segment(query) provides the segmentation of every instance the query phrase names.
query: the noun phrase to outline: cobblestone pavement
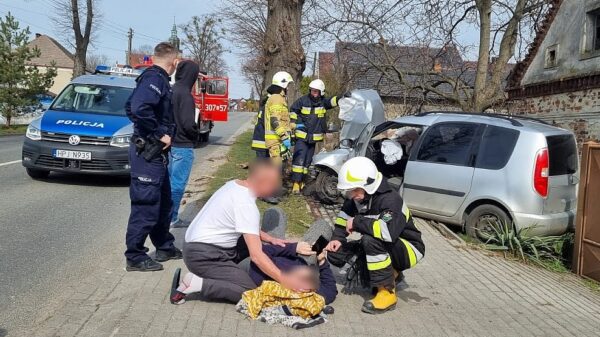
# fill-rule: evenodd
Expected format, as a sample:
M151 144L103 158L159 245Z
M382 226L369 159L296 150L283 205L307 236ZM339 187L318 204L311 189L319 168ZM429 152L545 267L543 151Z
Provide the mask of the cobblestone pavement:
M408 288L398 293L399 303L396 310L382 315L372 316L359 312L364 296L340 294L334 305L336 311L327 324L301 331L250 321L235 312L233 305L191 301L179 306L171 305L168 300L168 290L174 268L183 266L181 261L165 263L166 271L151 273L125 273L119 251L109 257L113 266L100 275L84 281L75 289L64 290L72 293L69 301L30 331L22 331L24 336L260 336L313 336L317 335L340 336L598 336L600 332L600 295L586 287L579 278L569 274L559 274L494 256L484 251L467 248L462 244L447 240L423 220L417 220L417 225L422 231L427 250L424 260L414 268L405 272ZM312 211L328 218L334 212L320 208ZM177 229L175 234L181 239L184 230Z

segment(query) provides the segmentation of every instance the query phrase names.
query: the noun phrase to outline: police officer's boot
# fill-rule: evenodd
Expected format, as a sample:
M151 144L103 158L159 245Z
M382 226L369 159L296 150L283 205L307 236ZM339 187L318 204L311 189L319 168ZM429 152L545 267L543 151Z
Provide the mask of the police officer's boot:
M374 298L364 303L361 310L366 313L375 314L383 313L387 311L394 310L397 302L397 298L394 290L389 290L384 287L379 287L376 294Z

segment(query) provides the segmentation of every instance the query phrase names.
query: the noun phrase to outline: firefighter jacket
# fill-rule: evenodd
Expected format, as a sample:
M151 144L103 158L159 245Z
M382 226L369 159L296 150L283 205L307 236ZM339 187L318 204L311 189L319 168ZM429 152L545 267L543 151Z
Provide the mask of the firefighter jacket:
M265 142L265 122L264 117L265 105L269 96L265 96L261 101L259 106L259 110L256 121L253 134L252 141L252 149L256 150L267 149Z
M313 99L310 95L305 95L295 101L290 110L291 112L290 117L295 125L303 124L305 128L296 128L295 135L297 139L302 139L309 143L323 141L325 133L327 129L326 120L326 110L332 109L338 105L336 96L329 98L322 96L317 99Z
M282 94L272 94L268 99L265 105L264 111L265 141L267 148L271 147L276 144L281 144L281 141L290 138L291 132L291 127L290 114L288 110L286 99Z
M388 183L385 177L381 183L377 191L372 195L362 205L357 205L353 199L346 199L338 216L336 219L334 232L332 240L346 241L346 223L348 218L354 217L353 224L353 230L364 235L368 235L388 243L394 243L398 240L408 241L413 246L423 255L425 254L425 247L421 237L420 231L415 227L412 216L406 204L399 195L397 191L393 190Z

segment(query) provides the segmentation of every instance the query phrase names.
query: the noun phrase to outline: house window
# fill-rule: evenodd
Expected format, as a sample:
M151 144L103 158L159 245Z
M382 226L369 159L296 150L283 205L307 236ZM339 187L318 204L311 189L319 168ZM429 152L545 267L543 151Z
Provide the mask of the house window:
M594 32L593 46L593 50L600 50L600 10L596 10L595 13L592 14L593 18L593 28Z
M557 66L558 50L558 45L552 45L546 49L545 53L544 68L552 68Z

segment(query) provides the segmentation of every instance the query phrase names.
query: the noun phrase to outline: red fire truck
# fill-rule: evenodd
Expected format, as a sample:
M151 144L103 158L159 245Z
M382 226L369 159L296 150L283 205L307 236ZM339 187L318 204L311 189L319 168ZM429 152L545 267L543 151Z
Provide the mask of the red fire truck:
M209 135L214 125L214 122L224 122L228 120L229 103L228 92L228 77L214 77L201 73L192 91L196 105L196 119L199 131L199 136L198 143L209 142ZM152 62L150 57L144 57L143 63L134 66L135 69L145 69L151 66ZM174 74L171 78L175 78Z

